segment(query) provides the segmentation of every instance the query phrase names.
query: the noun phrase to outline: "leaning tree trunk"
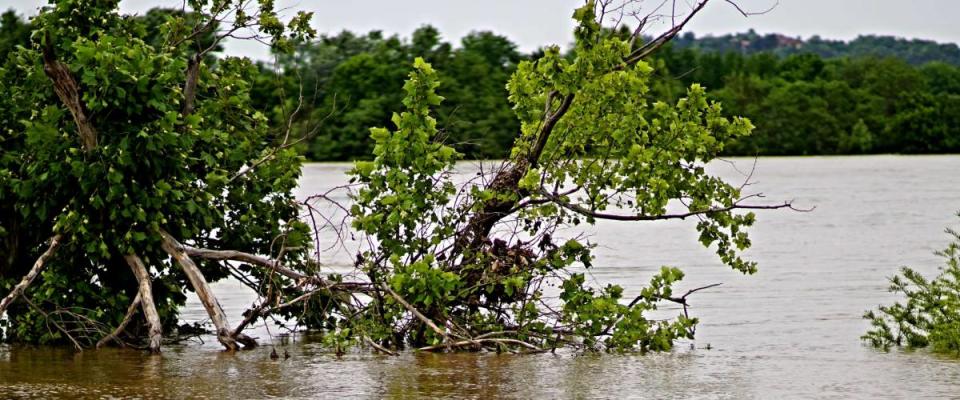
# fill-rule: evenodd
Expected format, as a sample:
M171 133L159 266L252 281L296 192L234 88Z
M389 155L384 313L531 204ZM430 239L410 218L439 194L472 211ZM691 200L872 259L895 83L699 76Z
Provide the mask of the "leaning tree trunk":
M155 353L159 353L161 344L162 334L162 327L160 319L154 303L150 276L148 271L140 258L136 254L131 254L124 257L137 279L139 284L139 294L140 304L147 321L149 342L148 347L151 352Z
M204 306L211 320L215 327L218 340L230 351L234 351L240 349L238 342L247 347L255 347L257 343L254 339L240 333L236 333L230 329L226 315L202 273L196 265L183 249L183 246L165 231L161 231L163 249L181 266L194 289L199 299Z

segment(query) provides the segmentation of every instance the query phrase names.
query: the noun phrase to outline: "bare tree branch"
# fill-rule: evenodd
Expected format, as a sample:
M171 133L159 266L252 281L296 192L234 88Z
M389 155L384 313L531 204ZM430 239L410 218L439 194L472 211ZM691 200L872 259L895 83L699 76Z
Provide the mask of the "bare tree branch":
M134 299L129 306L127 311L122 321L111 333L99 340L95 346L98 349L115 340L123 346L123 342L119 340L119 335L125 330L127 325L131 322L133 317L141 303L141 294L138 292Z
M541 194L552 202L564 208L582 215L598 219L614 220L619 221L648 221L678 219L685 219L694 216L707 215L738 210L750 209L757 210L770 210L787 208L794 211L803 212L808 212L813 209L801 209L795 208L791 202L785 202L781 204L767 205L748 205L736 203L730 206L712 208L701 210L692 210L685 213L671 214L651 215L643 214L631 215L604 213L598 212L570 202L564 201L558 196L553 195L545 191L541 191Z
M50 239L50 243L47 249L36 261L30 270L5 298L0 302L0 315L2 315L9 306L16 298L24 293L24 292L43 269L47 260L52 256L59 245L60 245L61 235L57 234Z

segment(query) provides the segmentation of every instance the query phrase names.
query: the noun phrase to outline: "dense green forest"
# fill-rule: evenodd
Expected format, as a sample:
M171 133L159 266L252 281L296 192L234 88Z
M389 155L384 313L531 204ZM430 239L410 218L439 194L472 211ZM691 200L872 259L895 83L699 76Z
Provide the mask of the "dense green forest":
M774 34L761 35L752 31L742 34L699 38L691 34L678 37L652 57L656 78L648 95L651 99L674 103L693 82L707 87L711 97L722 102L725 114L747 116L757 125L753 133L724 150L727 155L781 155L903 153L946 153L960 151L960 53L957 45L865 35L847 43L814 37L805 41ZM401 106L403 81L409 71L397 65L410 65L416 56L422 56L439 71L439 94L446 99L437 109L439 129L446 142L470 158L505 158L520 127L504 94L507 81L519 62L538 58L543 52L522 53L509 38L492 32L473 32L455 43L444 40L436 29L425 25L406 38L375 31L364 34L345 32L300 44L294 55L278 55L275 62L259 62L260 75L253 93L255 104L270 111L278 127L290 122L295 135L309 137L299 146L311 160L345 160L369 157L372 149L368 127L388 125L393 111ZM28 38L25 23L10 11L3 15L0 30L0 56ZM285 117L297 109L291 122Z

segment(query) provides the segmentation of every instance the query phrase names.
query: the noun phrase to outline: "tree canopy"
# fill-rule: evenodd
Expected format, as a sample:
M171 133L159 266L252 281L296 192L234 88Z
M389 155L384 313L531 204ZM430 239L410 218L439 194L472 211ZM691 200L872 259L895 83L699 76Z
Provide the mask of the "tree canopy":
M8 339L42 343L72 340L76 346L89 345L98 328L122 323L127 303L142 303L151 335L151 349L159 348L159 332L175 326L186 287L205 286L187 271L176 268L164 248L173 236L193 243L270 254L274 237L283 236L293 245L308 238L290 191L298 183L300 155L278 144L278 133L269 127L265 115L251 107L250 90L257 68L247 59L224 57L211 64L206 57L226 36L255 24L277 46L310 34L304 13L290 22L290 38L266 1L255 15L245 16L232 2L191 3L195 13L148 13L144 18L128 18L117 13L117 0L66 0L53 3L31 21L32 41L9 52L0 71L0 116L2 152L0 159L0 232L3 257L0 272L5 287L13 288L13 278L35 271L30 262L43 252L55 250L30 294L30 302L18 303L8 310L5 335ZM211 281L227 276L227 269L216 263L201 263L198 270ZM228 11L236 16L231 26L221 28L217 25Z

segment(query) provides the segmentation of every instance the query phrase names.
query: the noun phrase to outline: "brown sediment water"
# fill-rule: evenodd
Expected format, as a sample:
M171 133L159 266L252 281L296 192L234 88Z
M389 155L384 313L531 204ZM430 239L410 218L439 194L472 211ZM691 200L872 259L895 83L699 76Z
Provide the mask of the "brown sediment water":
M627 296L639 289L662 264L680 267L688 274L676 291L715 283L724 285L691 296L691 312L701 319L696 341L683 341L672 352L652 355L559 353L521 356L504 354L421 354L409 352L393 358L355 350L338 358L310 336L279 336L277 327L258 327L254 333L266 344L255 351L224 354L214 338L166 347L159 358L131 350L108 349L75 353L70 349L0 346L0 398L653 398L950 398L960 393L960 361L922 351L884 353L863 345L859 338L869 326L861 317L863 311L897 299L886 291L886 279L905 264L932 275L943 263L933 252L950 242L943 228L960 226L960 156L870 156L860 157L758 158L749 192L763 192L770 203L793 199L798 207L817 206L810 214L785 211L761 212L751 233L754 245L745 255L759 262L759 273L747 277L722 266L712 252L699 246L692 221L622 223L605 221L586 230L591 241L599 244L595 266L588 271L591 282L622 284ZM304 169L299 198L345 183L347 164L308 164ZM213 287L233 321L254 299L253 294L233 281L216 282ZM728 162L714 162L709 168L732 183L744 179ZM346 249L326 251L323 261L333 266L350 263L349 242ZM182 315L189 320L205 320L203 308L191 299ZM465 162L457 167L465 177L477 170L477 162ZM744 173L752 169L754 159L731 159ZM270 359L271 348L289 352L290 358ZM659 310L669 317L677 309Z

